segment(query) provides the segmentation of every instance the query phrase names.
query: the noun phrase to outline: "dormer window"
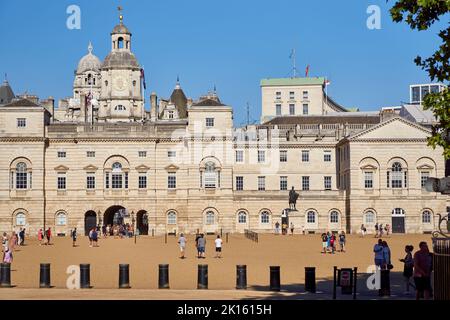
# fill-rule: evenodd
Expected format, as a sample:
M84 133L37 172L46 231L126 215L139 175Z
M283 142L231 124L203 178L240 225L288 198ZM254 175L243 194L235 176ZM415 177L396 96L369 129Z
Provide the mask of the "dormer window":
M168 111L168 119L174 119L174 111Z

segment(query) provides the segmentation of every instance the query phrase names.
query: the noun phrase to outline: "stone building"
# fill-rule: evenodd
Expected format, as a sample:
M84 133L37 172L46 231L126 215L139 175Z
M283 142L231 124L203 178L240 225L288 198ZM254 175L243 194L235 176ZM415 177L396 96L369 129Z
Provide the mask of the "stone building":
M111 51L102 62L93 54L92 44L79 63L75 74L73 97L62 100L56 109L53 97L42 101L30 96L14 97L12 90L0 89L8 100L0 108L0 231L10 231L25 227L32 236L41 228L52 227L57 234L66 235L75 227L86 231L97 225L110 225L123 222L135 225L140 234L184 232L242 232L247 229L270 233L288 205L288 192L293 185L299 194L296 210L288 214L297 231L318 232L325 230L358 232L362 223L372 232L375 223L390 224L395 233L427 233L435 228L436 214L446 212L447 198L439 194L426 192L423 187L427 177L440 177L444 175L444 163L441 152L427 147L429 129L407 120L392 112L350 112L326 95L324 78L263 79L262 83L262 124L233 128L233 108L222 102L216 92L209 92L195 100L186 96L178 79L170 98L165 99L150 93L150 111L145 110L141 68L131 49L131 33L120 18L120 22L111 32Z

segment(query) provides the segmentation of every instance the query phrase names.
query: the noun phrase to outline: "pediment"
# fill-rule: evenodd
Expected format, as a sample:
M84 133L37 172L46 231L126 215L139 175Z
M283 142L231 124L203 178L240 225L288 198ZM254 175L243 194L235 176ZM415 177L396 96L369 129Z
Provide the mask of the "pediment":
M369 164L365 165L360 168L363 170L377 170L378 168L379 167Z
M98 169L99 168L93 165L89 165L83 168L85 171L97 171Z
M179 167L173 164L171 164L167 166L166 165L165 170L170 172L171 171L175 171L179 170Z
M66 172L69 171L69 168L63 165L60 165L56 167L53 169L56 171L62 172Z
M422 170L430 170L434 169L434 167L430 165L426 164L424 164L419 166L418 165L417 169Z
M135 168L136 170L141 172L145 172L150 170L150 167L149 167L145 165L140 165Z

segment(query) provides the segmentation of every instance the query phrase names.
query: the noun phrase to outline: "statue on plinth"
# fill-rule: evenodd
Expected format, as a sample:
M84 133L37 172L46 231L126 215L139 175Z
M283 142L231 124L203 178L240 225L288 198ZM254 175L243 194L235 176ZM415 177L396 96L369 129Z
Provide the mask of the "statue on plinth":
M296 203L299 196L299 195L295 190L293 186L289 193L289 206L290 210L297 211L296 207Z

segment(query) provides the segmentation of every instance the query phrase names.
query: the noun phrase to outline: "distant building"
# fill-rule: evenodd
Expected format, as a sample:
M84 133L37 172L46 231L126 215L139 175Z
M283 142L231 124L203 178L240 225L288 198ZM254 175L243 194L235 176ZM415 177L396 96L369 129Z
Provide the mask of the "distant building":
M410 103L413 104L420 104L422 103L425 96L429 93L433 93L442 92L446 87L444 84L436 83L432 84L418 84L410 85Z
M7 80L5 79L3 83L0 86L0 105L4 105L8 104L13 100L15 96L14 93Z

